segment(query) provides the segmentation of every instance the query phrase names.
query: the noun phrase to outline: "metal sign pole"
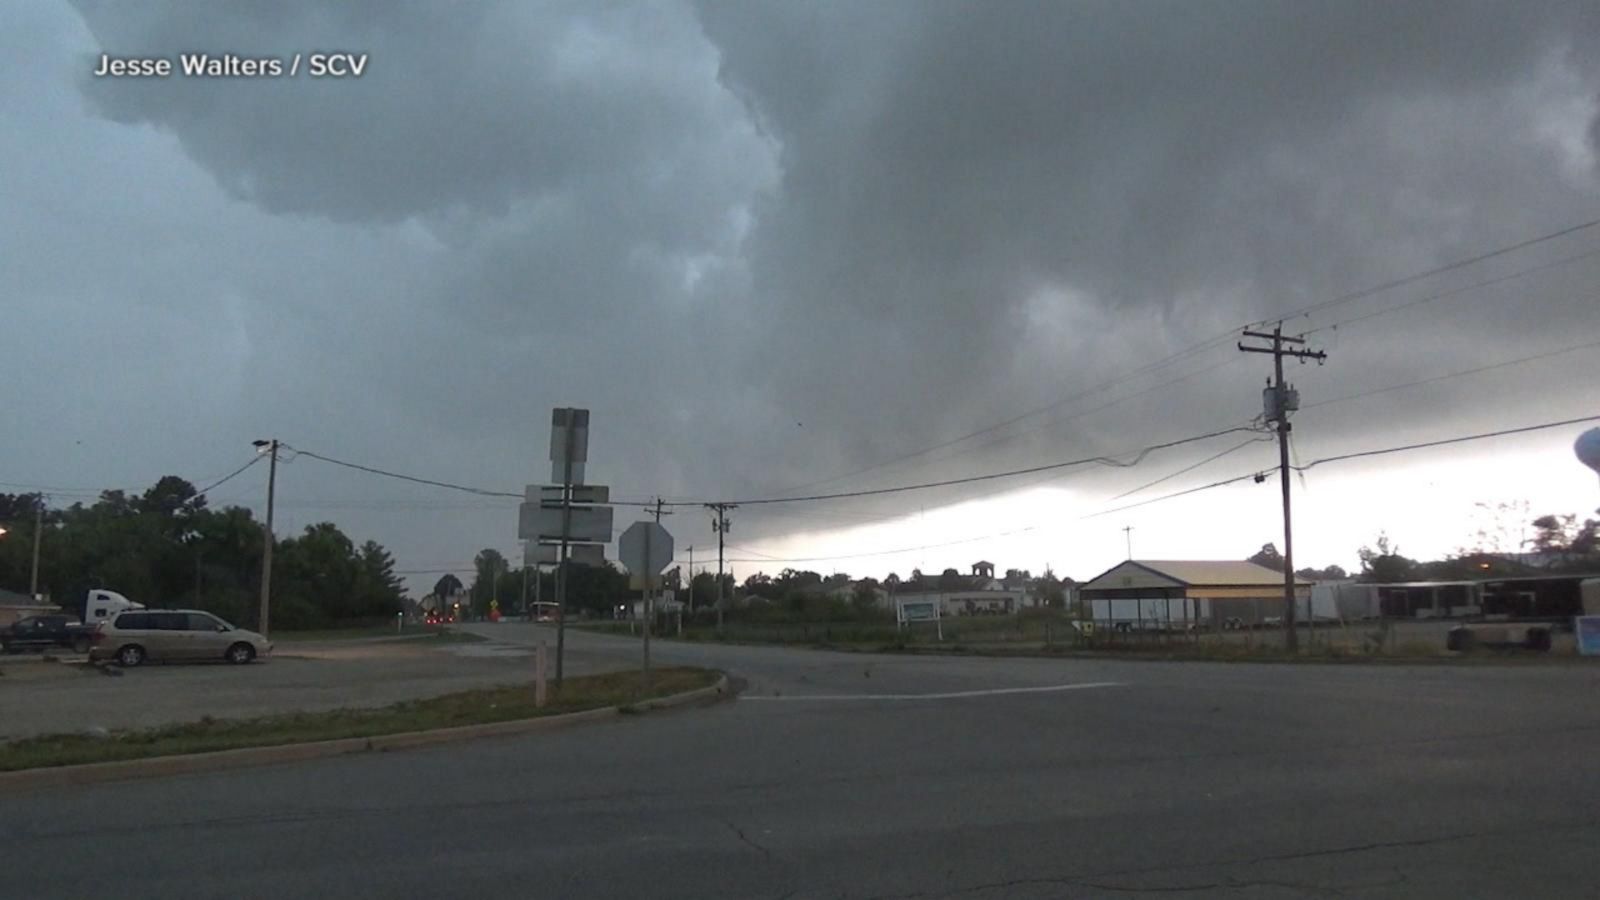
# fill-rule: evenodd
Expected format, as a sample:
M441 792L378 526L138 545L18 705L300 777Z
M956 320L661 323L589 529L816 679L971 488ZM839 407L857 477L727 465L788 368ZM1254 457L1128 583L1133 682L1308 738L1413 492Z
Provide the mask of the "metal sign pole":
M571 521L572 471L577 428L576 417L569 409L567 427L565 457L563 465L562 505L562 527L558 558L557 583L557 639L555 684L558 689L562 686L564 670L564 634L567 609L566 598L568 575L568 556Z
M651 577L647 568L642 580L644 614L643 633L642 686L646 693L650 688L650 640L653 623L650 582ZM644 555L646 560L652 560L652 529L645 529L645 550Z

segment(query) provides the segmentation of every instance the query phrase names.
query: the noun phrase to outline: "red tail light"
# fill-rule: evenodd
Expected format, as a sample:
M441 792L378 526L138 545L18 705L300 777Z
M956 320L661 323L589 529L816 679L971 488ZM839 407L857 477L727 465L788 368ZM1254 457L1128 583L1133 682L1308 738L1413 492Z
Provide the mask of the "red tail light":
M99 643L104 640L104 623L102 622L96 625L94 630L90 636L91 643Z

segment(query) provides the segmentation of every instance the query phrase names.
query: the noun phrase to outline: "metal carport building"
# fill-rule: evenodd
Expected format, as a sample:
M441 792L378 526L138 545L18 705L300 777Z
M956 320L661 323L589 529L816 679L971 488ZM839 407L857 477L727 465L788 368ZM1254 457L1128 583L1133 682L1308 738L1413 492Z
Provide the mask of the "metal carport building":
M1231 618L1249 625L1284 616L1283 573L1248 561L1127 560L1082 585L1079 592L1082 603L1092 619L1103 626L1147 630L1185 629L1192 624L1205 628L1220 627ZM1301 604L1309 603L1312 582L1296 579L1296 596Z

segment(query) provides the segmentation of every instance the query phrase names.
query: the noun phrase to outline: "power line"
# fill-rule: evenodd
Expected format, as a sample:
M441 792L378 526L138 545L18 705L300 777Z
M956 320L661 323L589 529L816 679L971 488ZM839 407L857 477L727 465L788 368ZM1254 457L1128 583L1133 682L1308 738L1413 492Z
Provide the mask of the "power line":
M1534 425L1475 434L1374 450L1363 451L1318 459L1303 466L1295 467L1297 471L1306 471L1319 465L1355 459L1455 444L1496 437L1525 433L1570 425L1600 421L1600 415L1596 415Z
M1595 227L1600 224L1600 219L1595 219L1463 259L1458 260L1421 272L1395 279L1370 287L1311 304L1299 310L1284 314L1283 318L1291 318L1305 315L1414 283L1430 277L1462 268L1539 244ZM1260 320L1249 327L1255 327L1267 324L1274 320Z
M1197 462L1110 498L1112 500L1117 500L1145 490L1156 485L1192 471L1212 462L1245 448L1253 444L1271 440L1271 437L1255 437L1223 450Z
M260 461L262 457L258 455L253 457L245 463L239 467L208 486L196 492L196 496L202 496L208 493L212 490L226 483L245 471Z
M1596 415L1438 440L1358 452L1318 459L1304 465L1290 467L1296 471L1303 472L1319 465L1356 459L1449 445L1496 437L1505 436L1591 422L1600 421L1600 415ZM1093 518L1160 502L1254 478L1260 483L1270 476L1270 470L1244 474L1152 498L1136 503L1083 515L1081 519Z
M1051 411L1071 402L1166 366L1181 359L1227 343L1239 329L1231 328L1212 337L1053 403L1030 410L989 426L941 443L848 473L786 489L784 493L805 489L851 477L921 456L1006 427L1017 422ZM1364 298L1592 228L1600 224L1600 218L1571 226L1426 270L1317 302L1274 318L1258 320L1245 326L1251 328L1315 312ZM1585 258L1592 252L1538 266L1522 272L1444 293L1438 296L1448 296ZM1419 300L1404 305L1427 301Z
M0 482L0 487L6 487L22 489L33 491L46 491L54 493L77 495L96 495L105 490L98 488L76 487L69 487L28 483Z
M460 491L485 496L523 499L523 494L491 490L413 476L337 459L305 450L296 450L298 454L339 466L368 473L410 482Z
M1391 391L1417 386L1540 360L1595 347L1600 347L1600 341L1588 341L1582 343L1506 361L1445 374L1415 381L1385 387L1305 405L1302 409L1307 409L1354 400ZM1259 441L1261 438L1254 438L1158 479L1109 499L1115 500L1131 495L1197 468ZM1293 466L1294 470L1301 471L1309 467ZM1249 475L1236 479L1230 479L1223 483L1231 483ZM1126 506L1113 511L1134 508ZM897 518L897 514L884 518ZM1185 492L1170 496L1180 496Z
M906 516L907 512L896 512L872 517L857 517L857 521L845 527L863 527L867 525L892 521ZM1009 488L1007 490L1036 486L1067 477L1074 473L1067 472L1029 481ZM980 499L989 494L985 493L963 497L955 500L951 503L965 503ZM825 519L829 514L804 513L791 510L783 510L779 515L816 515ZM1245 425L1231 430L1238 431L1248 431L1253 429ZM1126 453L1133 453L1139 451L1131 450ZM1225 431L1218 434L1229 433ZM756 512L761 512L758 507Z
M734 548L743 552L753 554L758 558L733 558L729 562L752 563L775 562L819 562L870 557L920 551L988 540L1036 530L1043 526L1035 525L1020 529L971 537L953 541L885 551L818 557L791 558L771 556L746 547ZM1160 482L1185 473L1216 459L1263 439L1256 437L1176 472L1136 489L1141 490ZM1166 498L1154 498L1119 509L1131 508ZM1174 496L1205 489L1209 485L1167 496ZM1228 483L1252 476L1246 475L1239 478L1230 479ZM1237 428L1230 431L1250 430L1246 428ZM1097 515L1118 511L1109 510ZM897 518L898 514L884 518ZM1226 431L1217 434L1230 433Z
M1267 477L1267 472L1255 472L1224 479L1203 485L1178 491L1115 508L1103 510L1081 516L1080 519L1088 519L1124 511L1231 484L1254 477L1259 483Z
M1481 373L1524 363L1550 358L1584 349L1600 347L1600 340L1595 340L1533 355L1403 383L1383 387L1320 401L1305 405L1301 408L1307 410L1319 407L1363 398L1389 392L1438 382L1457 377Z
M493 490L414 476L338 459L309 451L290 448L300 455L336 465L377 475L420 484L460 491L486 497L524 499L525 494ZM621 506L651 507L655 505L655 501L610 500L608 505ZM668 503L664 505L699 505L686 503Z
M1039 526L1029 526L1024 528L939 543L889 550L831 556L788 558L764 556L760 558L729 558L727 562L757 563L774 562L792 563L823 562L902 554L990 540L1038 530Z
M1131 467L1136 465L1152 452L1223 435L1250 430L1242 426L1230 428L1145 447L1139 451L1133 460L1126 462L1102 456L1083 458L1012 470L959 478L882 488L794 497L771 497L725 501L729 505L752 505L819 501L881 495L987 481L1096 463L1118 467ZM670 503L675 506L704 504Z
M1183 355L1190 355L1210 348L1228 335L1224 335L1176 355L1072 395L1057 402L1011 418L999 423L923 449L839 475L807 483L781 491L787 493L851 478L869 472L899 464L1001 429L1015 423L1053 410L1079 399L1098 393L1153 369L1175 361ZM1155 391L1214 371L1237 361L1236 357L1230 357L1214 365L1159 383L1092 408L1041 423L1033 427L978 444L940 458L946 460L987 447L996 446L1041 429L1075 420L1120 404Z
M1324 330L1333 329L1404 310L1422 304L1459 295L1474 290L1504 283L1526 276L1600 255L1600 247L1504 275L1417 298L1310 329L1303 334L1308 335Z

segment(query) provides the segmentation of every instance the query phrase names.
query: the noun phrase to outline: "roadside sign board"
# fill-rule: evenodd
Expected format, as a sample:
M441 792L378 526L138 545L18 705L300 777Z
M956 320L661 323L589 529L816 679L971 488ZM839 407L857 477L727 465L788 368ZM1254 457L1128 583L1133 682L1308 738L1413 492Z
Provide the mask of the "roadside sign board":
M672 561L674 550L673 537L658 522L640 521L629 526L618 540L618 558L633 574L656 575Z
M569 544L568 555L569 563L597 567L605 565L604 547L598 544ZM553 565L559 563L559 542L554 543L530 543L524 548L524 565Z
M566 537L569 542L586 543L606 543L612 540L614 510L610 507L573 507L570 511L570 522ZM562 536L563 521L568 512L558 508L546 508L541 505L524 502L520 507L518 538L524 540L560 540Z
M571 503L576 506L591 505L605 505L609 503L609 485L575 485L572 490ZM563 487L559 485L545 485L541 486L529 485L525 491L525 502L538 503L546 507L559 507L562 502Z
M589 410L573 408L555 408L552 415L550 454L553 482L562 482L569 461L568 454L570 448L571 484L583 484L583 465L586 461L589 417Z
M902 601L897 604L897 616L900 622L925 621L931 621L940 618L939 603L934 600L920 600L916 601Z
M1587 656L1600 656L1600 615L1575 616L1574 623L1574 630L1579 654Z

